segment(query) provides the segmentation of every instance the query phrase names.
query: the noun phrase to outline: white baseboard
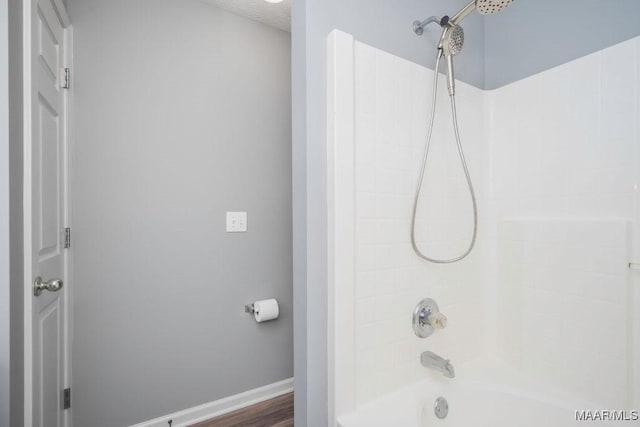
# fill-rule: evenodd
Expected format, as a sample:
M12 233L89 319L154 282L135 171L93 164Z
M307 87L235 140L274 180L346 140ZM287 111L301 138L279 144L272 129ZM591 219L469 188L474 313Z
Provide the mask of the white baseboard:
M172 427L184 427L219 416L258 403L268 400L293 391L293 377L285 380L241 393L239 394L167 415L148 421L133 425L132 427L169 427L168 421L173 419Z

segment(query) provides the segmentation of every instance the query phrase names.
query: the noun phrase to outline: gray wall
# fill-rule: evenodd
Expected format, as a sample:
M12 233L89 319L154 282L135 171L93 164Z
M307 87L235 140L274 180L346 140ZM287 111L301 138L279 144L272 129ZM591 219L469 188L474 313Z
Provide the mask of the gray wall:
M0 78L0 214L0 425L9 425L10 417L9 411L10 407L10 280L9 257L9 173L9 107L8 78ZM8 5L7 0L0 0L0 76L7 76L9 68L8 17Z
M74 302L73 374L75 426L102 427L128 425L292 377L291 116L290 35L193 0L68 0L75 33L74 66L75 130L73 206ZM279 298L282 317L277 321L258 325L242 310L245 303L269 297ZM248 234L225 233L225 211L246 210L249 214Z
M634 37L640 35L640 0L519 0L502 13L486 17L485 25L486 55L486 89L493 89L518 80Z
M11 336L10 346L11 352L10 360L11 372L10 384L11 392L11 426L19 426L23 425L24 375L24 343L23 316L24 312L23 283L23 155L23 94L22 87L23 83L22 50L22 0L9 0L9 89L10 105L9 114L10 122L9 127L10 145L9 149L10 161L9 169L10 178L10 266L11 288L10 292L11 308L10 320Z

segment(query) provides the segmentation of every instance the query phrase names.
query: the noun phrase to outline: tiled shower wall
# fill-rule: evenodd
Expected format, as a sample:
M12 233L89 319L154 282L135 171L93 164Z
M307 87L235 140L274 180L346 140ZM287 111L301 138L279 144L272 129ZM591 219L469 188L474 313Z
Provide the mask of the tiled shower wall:
M601 389L581 383L580 373L595 372L621 354L630 355L631 305L611 307L630 297L634 283L624 266L640 252L631 225L638 216L636 185L639 175L638 148L640 39L634 39L491 92L458 83L458 110L463 144L478 197L480 220L478 245L469 258L453 265L434 265L421 260L412 252L409 232L413 198L426 138L433 72L366 45L355 42L355 169L356 191L355 388L357 405L432 374L419 364L419 354L428 348L458 365L480 356L494 355L543 383L597 402L616 404L629 397L630 360L616 359L623 367L601 382ZM431 256L443 258L463 252L472 227L471 204L455 147L446 86L441 78L432 150L419 209L417 234L420 247ZM450 325L424 341L413 336L409 317L416 303L427 296L437 300ZM615 314L593 324L585 318L585 307L602 307ZM569 340L563 348L564 362L581 361L569 373L551 357L565 338ZM585 346L592 345L594 357L581 357ZM559 244L564 250L562 258L554 259L549 253L557 253ZM553 316L569 319L557 328ZM530 274L531 270L545 272L543 276Z
M482 354L482 307L479 303L484 285L481 280L483 268L481 242L469 258L459 264L440 266L421 261L413 252L410 241L410 226L413 198L426 139L433 71L360 43L355 43L356 238L356 403L362 403L430 374L419 363L420 352L428 349L460 363ZM472 227L471 203L456 153L445 81L441 77L439 101L429 166L425 179L422 202L419 208L418 235L421 246L427 254L439 258L450 257L465 250L470 238ZM459 112L463 140L479 199L484 194L483 157L488 148L484 145L484 100L482 91L466 84L458 84ZM426 340L420 340L412 333L411 314L416 304L426 296L435 299L449 319L449 327Z
M488 280L489 314L490 351L528 375L552 387L598 403L619 407L630 404L634 362L629 359L633 355L634 291L638 286L636 275L628 271L628 263L638 256L638 236L632 226L638 217L637 188L639 173L640 38L636 38L488 93L491 114L489 140L491 159L490 221L487 230L495 269Z
M628 337L630 332L627 275L629 223L622 220L548 220L518 219L501 221L498 228L498 266L497 321L496 330L498 338L494 351L508 364L530 378L575 397L615 408L625 408L631 379L629 374L630 366Z
M640 120L638 87L640 83L640 72L638 65L640 54L640 38L636 38L501 88L487 93L490 108L491 198L490 205L497 217L532 216L590 218L634 218L636 213L635 196L638 173L638 128Z

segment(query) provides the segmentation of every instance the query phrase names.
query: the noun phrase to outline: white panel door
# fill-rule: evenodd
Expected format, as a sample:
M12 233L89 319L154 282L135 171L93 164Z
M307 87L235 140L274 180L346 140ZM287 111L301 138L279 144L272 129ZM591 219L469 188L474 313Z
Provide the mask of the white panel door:
M30 89L30 144L25 155L25 174L26 196L30 201L31 208L25 217L28 237L27 247L30 243L31 260L26 261L31 263L31 371L32 375L31 408L32 426L37 427L65 427L63 391L67 380L65 369L66 346L65 335L67 318L65 314L66 270L67 256L65 248L64 230L67 212L66 201L66 136L65 91L62 87L65 77L65 31L53 0L31 0L30 59L31 84Z

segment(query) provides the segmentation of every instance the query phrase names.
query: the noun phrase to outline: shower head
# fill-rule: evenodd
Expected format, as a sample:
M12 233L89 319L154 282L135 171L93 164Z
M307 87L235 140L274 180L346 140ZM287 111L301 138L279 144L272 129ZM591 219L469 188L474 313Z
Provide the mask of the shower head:
M488 15L500 12L516 0L476 0L475 3L477 9L480 14L484 15Z
M447 73L449 94L453 96L455 93L455 86L453 60L453 56L457 55L461 51L464 44L464 32L461 26L457 25L446 25L443 30L443 31L438 48L440 52L439 55L444 55L447 63L448 72Z
M454 25L452 26L448 26L444 28L439 47L443 50L443 54L446 56L453 56L457 55L461 51L464 44L464 31L462 27L458 25Z
M514 2L516 0L473 0L466 6L453 16L449 21L452 25L456 25L475 9L477 9L480 14L485 15L494 14L500 12Z

